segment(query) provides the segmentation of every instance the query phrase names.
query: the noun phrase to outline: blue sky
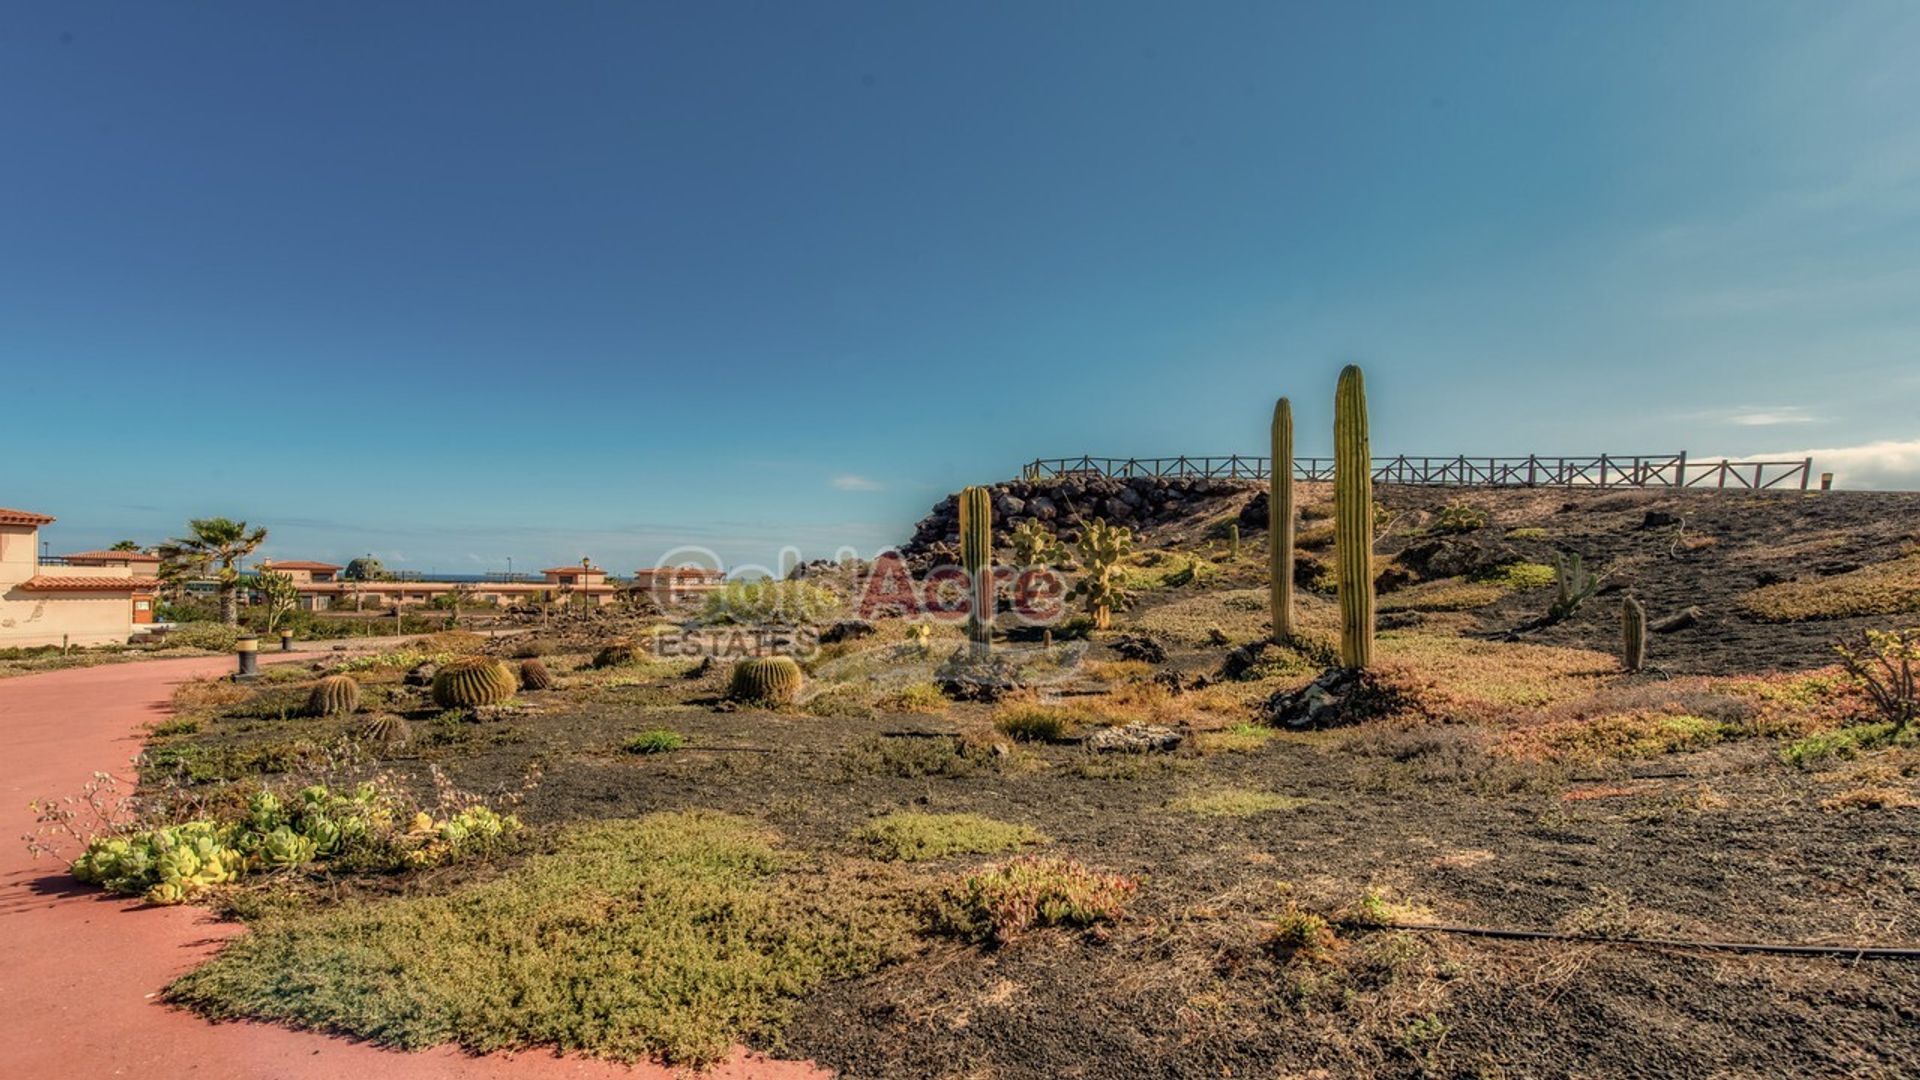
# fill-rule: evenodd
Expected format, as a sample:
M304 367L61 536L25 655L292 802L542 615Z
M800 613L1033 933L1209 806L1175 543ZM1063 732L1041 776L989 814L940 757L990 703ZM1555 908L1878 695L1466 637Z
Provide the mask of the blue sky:
M1890 3L1098 4L8 5L0 43L0 397L6 400L0 503L56 513L55 548L165 537L190 515L227 514L270 526L269 555L342 558L368 550L411 568L502 570L591 557L625 570L677 542L708 543L736 561L897 541L940 494L1042 455L1260 452L1273 396L1295 398L1303 453L1326 440L1334 374L1348 360L1366 365L1380 452L1821 452L1846 484L1920 487L1920 4Z

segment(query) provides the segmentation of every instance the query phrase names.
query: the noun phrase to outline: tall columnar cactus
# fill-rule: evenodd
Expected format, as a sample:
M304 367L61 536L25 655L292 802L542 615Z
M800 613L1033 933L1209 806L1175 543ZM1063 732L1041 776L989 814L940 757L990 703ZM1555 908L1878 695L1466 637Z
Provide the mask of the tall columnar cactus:
M307 713L316 716L327 716L352 713L356 710L359 700L359 690L357 682L350 676L342 674L326 676L317 681L311 689L307 705Z
M1270 593L1271 639L1276 643L1285 643L1293 637L1295 629L1293 619L1295 514L1293 498L1293 428L1290 401L1283 397L1276 402L1271 425L1271 451L1269 497Z
M732 671L728 697L743 702L772 705L791 704L798 696L805 680L798 663L788 656L753 657L739 661Z
M1357 365L1348 365L1339 375L1335 405L1335 494L1337 589L1341 612L1341 653L1343 665L1351 669L1363 669L1371 663L1375 624L1375 602L1372 566L1373 512L1370 449L1363 373Z
M967 625L974 652L986 652L990 647L994 608L992 570L991 505L987 488L971 485L962 491L959 503L959 521L962 563L969 577L972 597L972 612Z
M1631 673L1641 671L1645 664L1647 649L1647 617L1644 605L1636 598L1629 596L1623 601L1622 610L1623 650L1622 659L1624 670Z
M518 686L517 676L501 661L487 656L471 656L451 660L437 669L432 684L432 695L434 702L443 708L472 708L502 703L512 697Z
M1228 555L1230 559L1237 559L1240 553L1241 541L1240 530L1238 522L1229 523L1228 532Z

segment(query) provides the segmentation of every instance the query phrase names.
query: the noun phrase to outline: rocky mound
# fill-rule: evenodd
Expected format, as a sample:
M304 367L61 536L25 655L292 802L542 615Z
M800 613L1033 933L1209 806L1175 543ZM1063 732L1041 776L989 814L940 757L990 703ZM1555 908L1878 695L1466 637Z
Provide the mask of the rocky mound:
M1028 520L1037 520L1069 542L1076 538L1080 524L1101 518L1147 535L1227 510L1226 501L1239 499L1265 487L1261 482L1219 478L1111 477L1087 476L1008 481L989 486L996 542L1003 541L1012 530ZM949 495L934 507L901 550L911 565L919 567L958 558L958 495ZM1261 501L1260 524L1265 527L1265 501Z

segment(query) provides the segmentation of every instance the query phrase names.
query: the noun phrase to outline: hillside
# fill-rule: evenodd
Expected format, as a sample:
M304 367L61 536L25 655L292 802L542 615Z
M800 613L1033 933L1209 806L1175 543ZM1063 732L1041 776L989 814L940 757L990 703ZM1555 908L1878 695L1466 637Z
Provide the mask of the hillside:
M1698 609L1689 625L1661 633L1652 662L1673 674L1719 674L1816 667L1831 662L1830 641L1902 610L1920 612L1920 492L1767 492L1551 489L1466 489L1378 485L1375 499L1389 515L1376 543L1383 629L1428 626L1469 635L1498 635L1541 613L1551 590L1503 587L1502 566L1551 566L1557 553L1576 555L1605 579L1595 600L1563 623L1526 635L1529 642L1611 649L1618 632L1618 596L1629 590L1644 602L1654 623ZM1268 501L1263 481L1088 478L994 484L996 537L1027 520L1039 520L1070 540L1080 523L1100 516L1134 529L1143 549L1223 555L1230 523L1236 523L1249 550L1265 546ZM1331 556L1330 485L1298 484L1300 585L1331 597L1330 584L1317 572ZM955 557L958 534L951 495L922 520L903 551L918 566ZM1454 535L1437 530L1437 516L1454 502L1485 512L1486 525Z

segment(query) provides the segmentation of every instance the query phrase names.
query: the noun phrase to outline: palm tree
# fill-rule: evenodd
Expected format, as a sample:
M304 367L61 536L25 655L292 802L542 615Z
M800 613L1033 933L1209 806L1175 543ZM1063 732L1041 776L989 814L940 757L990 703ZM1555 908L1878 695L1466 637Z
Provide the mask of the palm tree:
M175 577L186 575L202 577L212 574L218 581L221 618L226 625L238 625L237 598L239 579L238 563L257 549L267 536L266 528L249 529L244 521L237 522L223 517L190 520L188 537L170 540L159 546L158 552Z

